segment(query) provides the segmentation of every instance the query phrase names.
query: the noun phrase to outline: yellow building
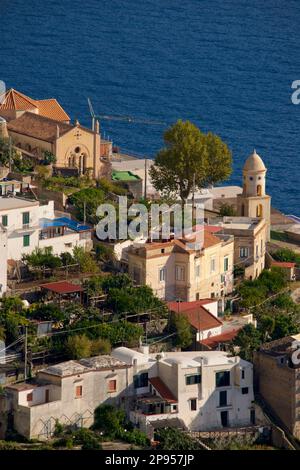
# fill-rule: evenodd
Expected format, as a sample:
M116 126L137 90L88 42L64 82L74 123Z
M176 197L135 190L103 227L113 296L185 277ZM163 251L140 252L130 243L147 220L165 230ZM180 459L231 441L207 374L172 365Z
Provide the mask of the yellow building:
M56 156L56 168L74 170L76 174L83 175L89 170L94 178L98 178L109 175L110 171L111 143L101 140L98 121L94 122L94 130L81 126L77 120L74 125L70 124L70 118L55 99L36 101L14 90L9 90L1 100L0 111L0 116L7 121L7 130L15 146L23 151L25 155L37 159L42 159L46 150Z
M142 244L134 244L128 251L128 271L137 284L145 284L151 287L157 296L166 300L173 300L192 301L204 298L222 298L233 290L233 268L234 246L233 237L229 235L221 235L215 236L205 229L203 246L201 250L191 249L189 244L183 239L179 240L175 239L165 242L154 242Z
M266 194L266 176L267 170L260 156L255 151L248 157L243 168L243 193L237 196L237 201L238 215L248 217L265 219L267 227L267 241L270 241L270 225L271 203L271 197Z

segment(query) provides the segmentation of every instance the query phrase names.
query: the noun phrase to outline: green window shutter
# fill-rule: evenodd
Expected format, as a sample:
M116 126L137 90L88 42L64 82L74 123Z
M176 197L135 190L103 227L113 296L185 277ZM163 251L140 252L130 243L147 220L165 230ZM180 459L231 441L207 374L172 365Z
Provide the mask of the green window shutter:
M23 238L23 247L27 247L30 246L30 235L24 235Z
M23 220L23 225L25 225L29 224L30 218L30 214L29 212L25 212L22 214Z
M8 225L8 217L7 215L3 215L2 218L2 225L5 227L9 226Z

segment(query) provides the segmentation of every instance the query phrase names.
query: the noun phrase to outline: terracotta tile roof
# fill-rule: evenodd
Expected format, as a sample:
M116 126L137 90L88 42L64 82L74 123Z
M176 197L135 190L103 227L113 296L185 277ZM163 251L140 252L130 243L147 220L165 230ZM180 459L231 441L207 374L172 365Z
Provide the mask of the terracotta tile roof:
M200 343L207 346L211 349L217 348L220 343L223 343L232 341L238 333L240 329L234 329L216 336L212 336L204 340L200 341Z
M149 378L149 381L161 397L162 398L171 403L177 403L177 400L169 389L159 377L151 377L153 378Z
M206 229L204 232L204 240L203 247L204 249L221 243L221 240L217 237L208 231Z
M292 262L284 262L276 261L272 261L271 264L272 267L289 268L294 268L296 265L296 263Z
M205 309L200 301L195 301L191 302L169 302L167 303L169 310L170 310L176 313L183 314L187 318L189 322L197 331L201 331L208 330L214 328L220 327L223 323L206 309Z
M37 100L36 103L39 110L39 115L52 119L60 121L70 121L70 117L68 115L61 106L56 99L52 98L53 99Z
M29 112L25 112L23 115L18 118L13 120L8 123L8 130L22 135L26 135L43 141L52 143L56 140L57 132L57 127L59 128L60 136L61 136L72 130L77 127L61 121L55 120ZM81 126L77 126L81 129L87 132L92 133L90 129L85 128Z
M35 101L27 96L13 89L11 89L6 91L5 96L2 95L0 98L0 110L14 110L19 111L30 110L28 109L34 110L38 108Z
M73 284L69 282L65 281L58 281L60 282L56 282L44 284L40 285L40 287L47 290L55 293L64 294L79 292L83 292L83 288L81 286Z
M70 117L68 115L63 109L56 99L52 98L43 100L35 100L13 89L9 89L5 94L0 96L0 110L27 111L31 111L38 112L39 115L47 117L55 120L62 121L70 121Z

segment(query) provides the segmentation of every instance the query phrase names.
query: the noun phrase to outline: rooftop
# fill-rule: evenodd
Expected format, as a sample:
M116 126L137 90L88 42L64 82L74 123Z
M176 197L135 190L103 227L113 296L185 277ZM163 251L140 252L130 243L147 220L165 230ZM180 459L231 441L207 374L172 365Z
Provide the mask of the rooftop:
M292 262L284 262L276 261L272 261L271 264L272 267L289 268L294 268L296 265L296 263Z
M238 333L240 329L233 329L235 330L228 331L219 335L213 336L212 336L201 341L201 344L205 345L212 349L217 348L220 343L223 343L232 341Z
M66 227L77 232L87 231L92 229L87 225L81 224L67 217L59 217L61 218L50 219L44 218L40 219L39 223L41 229L45 229L51 227Z
M54 365L40 371L49 375L53 375L63 377L85 373L98 370L105 370L117 368L122 368L127 367L125 363L109 355L100 355L102 356L91 357L93 358L82 359L78 361L72 360L68 361L55 365Z
M40 205L38 201L31 201L31 200L14 197L0 197L0 211L4 210L8 210L17 209L27 208Z
M141 178L130 171L121 171L113 170L112 175L112 177L111 175L113 181L125 181L123 182L130 181L139 181L140 179Z
M13 120L8 123L8 130L22 135L26 135L46 142L52 143L56 141L57 137L57 132L59 129L59 135L61 136L74 129L79 128L89 133L93 133L93 131L87 128L83 127L79 125L73 125L57 120L52 119L30 112L26 112L18 118Z
M266 343L262 344L259 351L275 356L286 355L290 355L295 349L299 348L299 345L294 346L298 342L300 342L300 334L295 334L297 335L292 335L288 336Z
M168 402L171 403L175 403L178 401L170 390L159 377L151 377L153 378L149 378L149 383L153 386L160 396Z
M5 94L0 97L0 113L2 109L3 110L24 111L28 111L37 112L40 116L44 116L52 119L56 119L60 121L69 121L70 118L55 98L46 99L42 100L35 100L13 89L9 89Z
M54 282L40 285L41 288L58 294L66 294L70 293L83 292L83 288L81 286L73 284L67 281L61 281L57 282Z
M167 303L169 310L173 311L176 313L183 314L188 320L191 325L198 331L203 331L222 326L222 322L206 309L204 308L201 299L200 301L184 302L169 302Z

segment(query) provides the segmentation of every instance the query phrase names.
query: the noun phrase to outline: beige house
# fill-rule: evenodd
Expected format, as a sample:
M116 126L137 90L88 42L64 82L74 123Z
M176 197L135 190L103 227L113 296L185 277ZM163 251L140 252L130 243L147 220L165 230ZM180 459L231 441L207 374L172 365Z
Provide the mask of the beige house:
M271 410L280 420L283 428L285 428L298 439L300 439L300 371L299 367L300 359L299 352L300 334L288 336L262 345L259 351L255 353L254 359L255 381L259 393Z
M270 225L271 203L271 197L266 194L266 176L267 170L260 156L255 151L250 155L246 161L243 168L243 190L242 194L237 195L237 205L238 215L252 218L256 217L257 218L265 219L267 227L266 236L268 242L270 239Z
M187 240L181 239L174 239L164 242L149 242L142 244L134 243L128 250L128 267L129 273L136 283L149 285L158 297L169 301L179 299L185 301L191 301L203 298L222 298L228 293L232 291L233 285L233 266L234 246L233 237L229 235L214 235L204 229L203 247L199 250L191 248Z
M249 279L253 279L257 278L265 267L265 260L266 246L268 227L265 219L246 217L224 217L221 219L214 219L210 221L213 225L212 229L216 230L216 227L220 227L220 233L229 234L234 236L234 266L245 268L245 278Z
M92 425L94 420L94 411L97 406L103 403L115 404L120 406L129 381L128 372L131 368L122 361L110 356L98 356L92 358L66 362L51 366L39 372L34 383L20 383L6 387L5 407L2 403L0 418L2 433L6 422L7 415L13 415L13 426L16 431L27 438L43 440L50 438L54 432L56 420L63 424L74 424L80 427L88 427Z

